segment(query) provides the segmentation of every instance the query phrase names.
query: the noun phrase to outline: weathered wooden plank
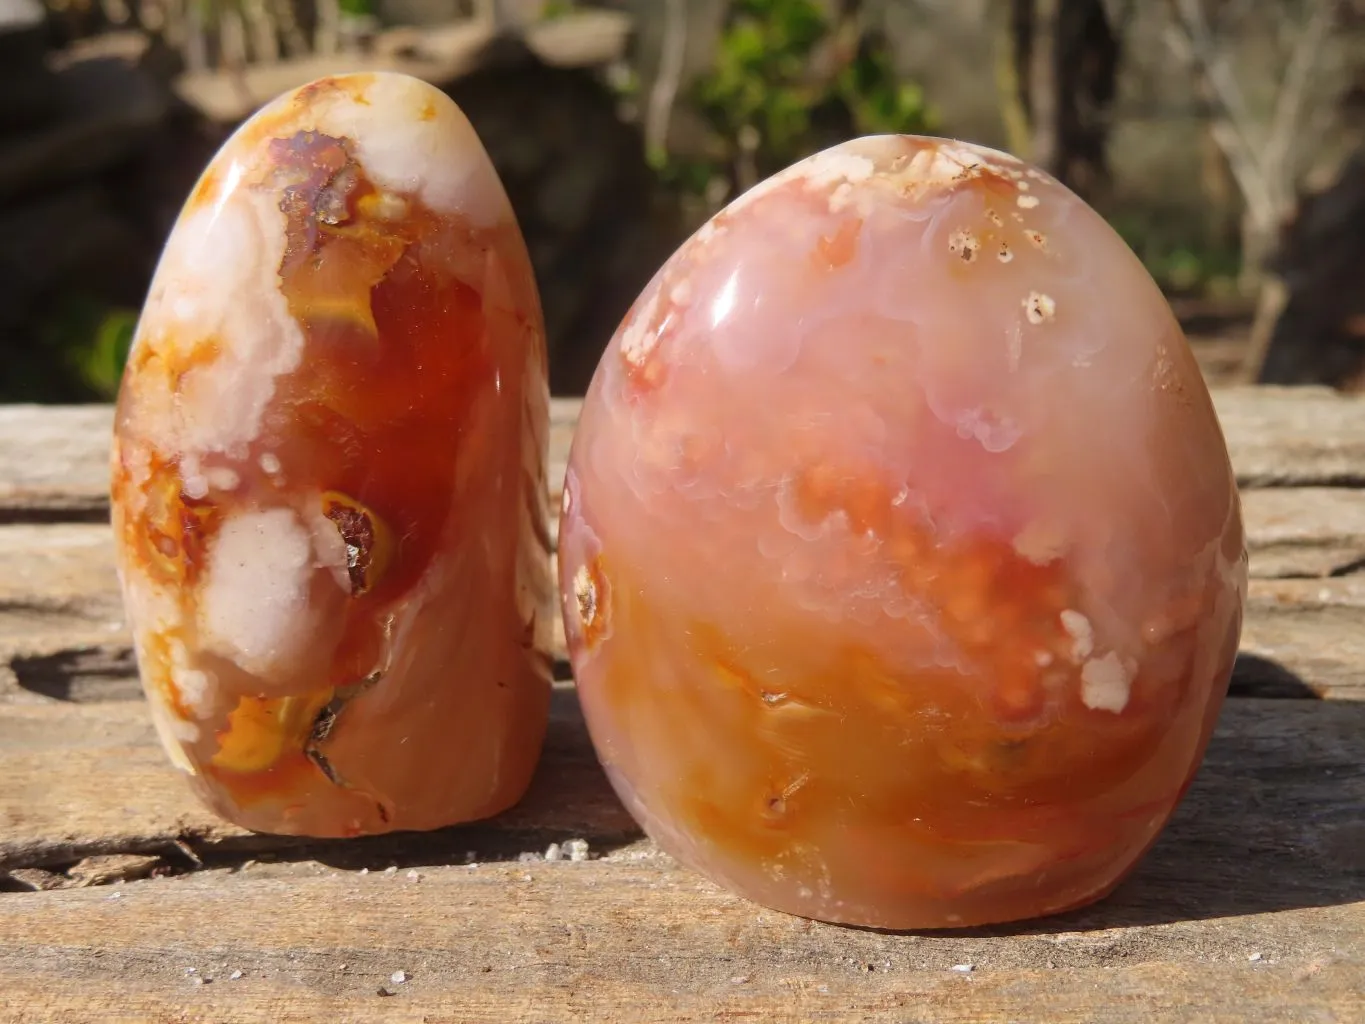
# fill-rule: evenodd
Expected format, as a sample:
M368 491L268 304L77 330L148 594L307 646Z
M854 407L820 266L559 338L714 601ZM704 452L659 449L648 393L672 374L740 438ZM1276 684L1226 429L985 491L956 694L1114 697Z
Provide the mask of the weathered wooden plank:
M1365 632L1359 628L1358 587L1331 576L1362 568L1365 557L1365 490L1322 488L1248 490L1244 498L1253 580L1246 644L1247 653L1281 662L1274 673L1259 665L1253 673L1260 693L1274 678L1284 684L1291 672L1305 677L1323 696L1365 696ZM10 523L0 525L0 665L0 702L34 692L74 700L136 696L130 641L118 595L111 536L107 523ZM1272 586L1272 579L1306 578L1302 586ZM564 658L562 622L556 622L557 656Z
M1247 387L1214 389L1213 396L1239 482L1245 487L1330 485L1356 487L1365 486L1365 401L1323 388Z
M1252 575L1260 578L1330 576L1365 568L1365 489L1298 487L1247 489L1241 493Z
M1365 577L1343 577L1325 580L1253 581L1249 594L1239 659L1234 675L1234 693L1316 697L1365 700Z
M582 863L517 860L515 842L500 851L479 847L505 824L444 831L445 849L408 836L404 843L317 844L288 862L91 889L0 895L0 982L35 997L25 1020L213 1019L220 1021L315 1019L327 999L328 1020L513 1020L718 1019L719 1010L763 1020L854 1020L876 1010L909 1020L1035 1020L1042 1005L1048 1020L1136 1020L1164 1007L1177 1020L1358 1020L1365 1007L1365 820L1365 704L1248 701L1230 706L1198 780L1165 835L1129 881L1098 906L1050 920L956 934L906 936L814 924L763 910L708 883L615 828L621 811L598 808L573 824L601 857ZM542 779L546 800L574 800L585 780L555 781L556 753ZM458 865L461 849L474 849L477 867ZM106 777L105 789L121 792L125 779Z
M175 974L177 960L153 959L166 945L104 956L102 967L72 983L57 953L46 952L30 966L0 970L6 997L0 1020L17 1024L145 1024L173 1021L177 1024L422 1024L451 1021L467 1024L586 1021L602 1024L688 1024L700 1021L758 1021L764 1024L838 1024L888 1020L904 1024L1010 1024L1043 1020L1053 1024L1275 1024L1306 1021L1353 1024L1363 1017L1359 966L1328 957L1271 964L1189 964L1174 962L1098 966L1072 970L1040 969L883 971L841 962L825 970L814 962L783 970L729 952L683 963L664 952L657 966L639 954L596 945L559 952L577 940L574 927L565 925L552 940L504 961L489 961L476 978L448 976L443 966L464 961L461 953L421 957L432 969L396 987L377 957L347 956L367 969L337 967L338 958L308 954L274 956L259 976L195 985L195 975ZM605 966L644 959L643 978L626 979ZM483 949L482 937L457 926L452 930Z
M1240 659L1233 674L1233 694L1365 700L1365 574L1317 579L1252 579ZM0 705L55 699L78 702L131 699L140 697L134 660L109 570L106 590L7 593L0 580ZM562 622L556 614L553 651L562 666L567 658ZM65 525L41 529L70 530L78 527Z
M62 863L93 855L163 851L182 839L203 850L251 851L300 845L287 838L256 835L226 824L204 810L165 760L141 701L113 701L95 704L50 703L6 706L0 722L0 869ZM396 845L446 858L474 848L482 853L542 848L548 842L581 837L617 843L639 832L615 798L599 768L571 687L559 686L553 703L550 729L537 779L523 802L493 823L411 837L365 841L380 848Z
M109 449L113 418L112 407L104 405L70 406L0 405L0 522L19 520L90 519L108 515ZM556 399L551 402L550 459L548 470L553 495L557 496L563 479L570 442L580 403L577 399Z
M1341 396L1324 388L1216 388L1213 393L1239 479L1244 487L1286 486L1365 486L1365 398ZM113 411L107 406L14 406L0 407L0 520L97 516L107 508L107 456ZM569 442L580 404L576 398L559 398L552 403L550 478L555 495L561 486Z
M107 509L109 472L108 464L112 409L106 406L59 407L28 405L0 405L0 521L19 516L71 517L96 515Z
M1291 488L1248 491L1242 498L1253 577L1311 577L1337 575L1361 567L1365 559L1365 490L1330 488ZM112 537L106 523L0 524L0 564L6 565L6 574L0 581L0 609L24 600L38 601L51 608L65 608L94 623L117 620L114 579ZM25 622L0 620L0 638L15 627L28 634Z
M1144 1019L1246 1021L1355 1020L1362 1005L1358 907L1299 912L1292 945L1283 922L1263 914L1222 922L1194 921L1097 932L1046 924L1021 936L897 936L813 926L748 907L681 872L620 865L560 865L529 870L507 867L430 871L414 884L404 876L263 878L167 880L125 886L116 901L98 892L62 892L22 898L0 926L0 970L10 1006L22 992L27 1021L172 1019L221 1021L298 1020L412 1021L427 1019L483 1021L538 1020L858 1020L879 1012L900 1020L1005 1021L1018 1019L1136 1021ZM43 937L41 946L13 948L4 941L24 929Z
M69 635L103 634L124 639L124 625L114 565L112 532L106 524L0 524L0 626L0 642L56 631Z
M162 852L183 839L205 856L305 846L320 858L381 856L399 850L426 863L452 863L471 850L481 861L544 848L546 844L580 837L596 848L619 844L639 833L614 797L597 763L571 688L557 691L545 752L533 787L519 807L493 821L416 836L384 837L343 844L307 843L249 833L223 823L200 806L161 753L142 706L136 702L8 707L0 722L0 870L65 864L93 854ZM1201 774L1163 847L1215 889L1248 849L1261 849L1261 866L1276 870L1265 878L1276 886L1318 886L1365 893L1365 702L1230 700Z

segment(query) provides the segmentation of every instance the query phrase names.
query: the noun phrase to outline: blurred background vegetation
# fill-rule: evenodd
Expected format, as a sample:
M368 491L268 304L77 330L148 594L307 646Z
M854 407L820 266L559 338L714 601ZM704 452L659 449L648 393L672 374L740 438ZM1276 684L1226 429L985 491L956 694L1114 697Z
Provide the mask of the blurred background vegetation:
M545 301L555 391L580 392L613 328L652 271L700 221L759 180L798 158L856 134L906 132L955 136L1010 150L1047 168L1097 207L1133 247L1171 298L1210 377L1360 385L1365 378L1365 0L644 0L596 3L534 0L0 0L0 401L103 401L113 396L157 254L195 177L233 127L269 97L327 72L386 67L415 73L446 89L468 112L506 183L529 243Z

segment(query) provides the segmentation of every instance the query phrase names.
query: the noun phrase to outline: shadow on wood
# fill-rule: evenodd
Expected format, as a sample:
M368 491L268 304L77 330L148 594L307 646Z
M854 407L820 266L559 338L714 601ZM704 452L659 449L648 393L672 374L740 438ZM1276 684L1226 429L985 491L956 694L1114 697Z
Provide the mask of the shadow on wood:
M1274 660L1241 650L1237 656L1229 689L1229 696L1292 699L1321 699L1321 695L1297 673Z
M248 836L252 859L276 861L315 861L338 869L357 870L499 862L541 857L550 844L581 838L596 858L642 838L642 833L615 796L591 746L574 691L557 686L553 696L550 723L540 766L527 794L514 808L488 821L420 833L409 832L345 840L311 841L294 837ZM242 863L243 850L230 840L200 852L206 866L226 866ZM263 840L274 848L261 851Z
M57 700L82 703L97 701L139 699L142 695L135 658L131 647L119 643L99 646L60 650L51 654L13 657L10 664L18 686L27 691Z
M1244 700L1228 703L1199 775L1160 839L1132 875L1110 897L1090 907L1048 919L1003 928L974 930L974 934L1000 936L1055 932L1083 932L1275 913L1318 907L1345 906L1365 899L1365 726L1365 703Z
M1229 703L1198 778L1165 832L1132 876L1108 898L1084 910L1003 928L971 930L970 934L1003 936L1047 932L1088 932L1344 905L1365 900L1365 827L1359 812L1365 801L1365 703L1267 701L1248 699ZM525 800L510 812L488 823L423 834L405 834L345 842L291 843L268 854L275 861L311 860L345 870L399 868L539 858L549 843L583 837L597 857L640 839L642 834L616 798L594 756L573 692L558 690L544 765ZM203 856L209 866L240 862L228 842Z

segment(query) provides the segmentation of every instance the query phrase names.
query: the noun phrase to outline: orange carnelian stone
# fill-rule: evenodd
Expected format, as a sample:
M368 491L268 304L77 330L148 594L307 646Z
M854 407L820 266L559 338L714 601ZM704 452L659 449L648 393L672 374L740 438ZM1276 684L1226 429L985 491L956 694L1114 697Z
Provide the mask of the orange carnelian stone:
M586 400L571 456L561 521L560 578L573 667L595 745L622 800L664 849L726 886L772 908L831 921L897 928L973 925L1043 915L1087 903L1110 891L1155 839L1197 769L1223 698L1239 636L1246 570L1238 494L1210 397L1168 305L1132 253L1094 212L1056 181L1004 154L920 137L877 137L847 143L802 162L745 194L688 241L649 285L606 352Z
M539 754L549 701L548 626L553 605L545 499L548 398L541 312L527 253L501 185L469 122L446 95L409 77L383 73L323 79L283 96L246 122L209 165L173 230L147 300L119 397L113 453L113 507L119 566L145 689L164 745L202 797L224 817L252 829L323 837L430 828L494 814L521 798Z

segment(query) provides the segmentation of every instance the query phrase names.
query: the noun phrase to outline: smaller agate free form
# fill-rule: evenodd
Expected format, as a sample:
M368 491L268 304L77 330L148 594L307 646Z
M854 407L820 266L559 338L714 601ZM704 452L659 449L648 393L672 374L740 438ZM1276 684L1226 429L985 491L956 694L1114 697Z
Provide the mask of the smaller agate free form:
M214 158L189 199L167 243L137 330L116 411L112 493L119 568L145 690L164 746L210 807L245 828L335 837L433 827L495 814L521 798L539 755L549 703L548 627L553 603L545 499L548 396L541 311L528 257L502 185L467 119L444 93L405 75L377 74L325 78L278 98L245 123Z
M1211 399L1169 306L1135 257L1097 213L1053 179L1005 154L918 136L855 139L799 163L743 195L688 240L649 284L607 349L588 393L571 454L561 519L560 580L572 663L593 741L621 799L663 848L722 884L769 907L830 921L900 929L976 925L1060 912L1106 895L1152 845L1197 770L1223 699L1239 639L1246 569L1239 499Z

